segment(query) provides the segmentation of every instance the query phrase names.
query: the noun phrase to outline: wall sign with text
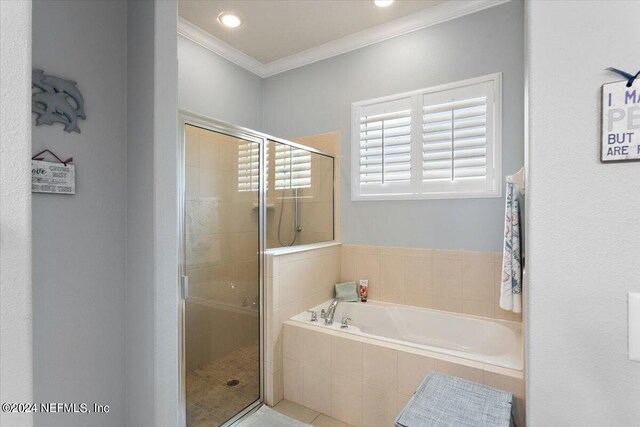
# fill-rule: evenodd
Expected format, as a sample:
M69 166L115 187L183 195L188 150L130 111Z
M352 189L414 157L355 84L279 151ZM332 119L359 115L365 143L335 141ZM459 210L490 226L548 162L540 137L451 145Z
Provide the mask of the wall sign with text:
M608 162L640 160L640 79L636 79L631 87L627 87L627 81L604 84L602 88L602 125L601 162Z
M67 163L51 162L39 160L32 160L32 193L39 193L68 194L75 194L75 165Z

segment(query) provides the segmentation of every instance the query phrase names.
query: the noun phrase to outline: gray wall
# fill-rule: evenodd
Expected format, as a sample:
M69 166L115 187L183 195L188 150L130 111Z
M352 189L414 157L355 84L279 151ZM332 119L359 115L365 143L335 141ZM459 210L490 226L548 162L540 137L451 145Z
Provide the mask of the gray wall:
M37 1L33 13L33 64L47 72L76 80L85 97L87 120L80 122L81 134L67 134L59 127L33 127L33 151L49 148L63 156L73 156L77 169L77 194L73 196L33 195L34 271L34 402L93 402L111 405L110 414L85 416L57 414L36 416L36 425L57 426L176 426L179 419L178 322L177 160L177 77L176 0L148 1Z
M636 72L640 55L637 19L640 14L640 2L593 1L576 3L571 1L530 1L528 5L528 71L530 128L528 150L529 186L527 190L528 212L528 267L526 328L527 368L527 412L530 426L638 426L640 421L640 362L629 361L627 350L627 292L640 292L639 238L640 228L635 214L640 210L640 168L638 163L600 164L599 156L601 84L622 80L604 69L610 66ZM579 70L579 79L559 76L559 70Z
M127 109L128 113L127 134L127 254L126 277L127 281L126 302L126 425L139 427L154 426L154 307L153 206L154 116L153 112L154 96L154 1L130 1L127 7Z
M153 166L154 182L152 206L154 230L153 236L154 270L154 336L155 376L154 386L155 400L154 404L155 416L153 425L157 427L173 427L178 425L183 412L179 407L180 385L177 366L179 366L179 341L177 325L179 325L179 298L178 287L179 243L175 236L178 229L178 166L179 152L178 145L177 112L175 107L178 103L177 94L178 68L175 59L177 55L177 0L155 0L154 21L154 91L153 113L154 117L154 157Z
M350 106L352 102L455 81L496 72L503 72L503 174L511 174L523 166L523 112L524 98L523 5L519 0L447 22L268 78L264 82L264 123L266 132L285 138L290 138L337 130L341 132L342 215L341 220L342 240L347 243L413 247L500 251L503 222L503 198L411 201L355 202L350 201Z
M80 122L81 134L63 132L61 125L33 127L33 151L49 148L64 158L73 156L77 171L77 195L33 194L34 322L34 402L93 402L110 405L111 409L107 415L36 414L36 425L57 426L119 426L124 424L125 326L125 250L126 186L126 3L117 1L65 2L36 1L33 5L33 66L59 76L76 80L85 98L87 119Z
M262 109L262 79L254 74L230 62L216 54L179 35L178 40L178 105L180 109L187 110L204 116L229 122L238 125L258 130L263 130Z
M0 106L0 339L0 394L2 402L33 402L32 264L32 242L31 148L31 35L31 1L11 2L0 2ZM15 413L1 411L0 416L0 426L29 427L33 425L33 413Z

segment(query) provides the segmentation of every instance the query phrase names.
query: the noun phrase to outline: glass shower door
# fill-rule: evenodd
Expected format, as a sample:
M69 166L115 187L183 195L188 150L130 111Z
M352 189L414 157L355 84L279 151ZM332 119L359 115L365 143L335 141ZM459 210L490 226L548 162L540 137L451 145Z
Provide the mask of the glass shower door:
M184 271L189 281L189 294L185 302L185 316L184 321L186 420L187 426L221 426L260 398L260 294L259 265L260 259L259 194L260 178L259 143L235 137L194 126L185 125L185 193L184 204L185 226L184 234L185 258Z

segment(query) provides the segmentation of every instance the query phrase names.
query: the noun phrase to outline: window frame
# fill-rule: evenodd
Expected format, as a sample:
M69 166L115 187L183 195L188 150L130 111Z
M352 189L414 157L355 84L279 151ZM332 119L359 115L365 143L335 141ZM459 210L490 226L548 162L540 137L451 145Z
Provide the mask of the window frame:
M490 74L431 87L351 103L351 201L412 200L425 200L471 198L496 198L502 195L502 72ZM492 142L487 137L487 146L491 145L492 170L487 169L487 176L493 174L492 185L481 191L463 189L464 185L457 186L452 182L452 191L440 191L424 192L423 186L422 143L422 115L424 95L437 92L457 89L485 83L493 83L493 109ZM411 97L412 110L411 115L411 182L402 187L403 192L394 192L401 189L396 185L374 184L370 189L375 191L364 191L360 183L360 121L362 107L394 101Z

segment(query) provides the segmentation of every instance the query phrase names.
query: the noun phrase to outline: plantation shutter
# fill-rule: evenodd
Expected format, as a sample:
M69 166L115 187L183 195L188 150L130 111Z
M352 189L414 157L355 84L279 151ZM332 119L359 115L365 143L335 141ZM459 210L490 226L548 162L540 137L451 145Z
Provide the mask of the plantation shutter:
M238 191L258 191L259 189L260 166L259 151L259 144L255 143L246 142L238 145ZM268 145L265 146L267 162L268 164Z
M405 186L411 182L412 155L412 115L411 100L407 98L362 107L358 113L359 133L358 149L359 163L359 182L363 192L375 193L385 187L394 188Z
M288 146L284 144L276 144L275 177L275 187L277 190L297 188L311 187L311 154L307 151L297 148Z
M422 167L423 191L446 191L453 188L469 191L486 189L488 180L493 180L492 170L493 166L492 149L488 144L492 137L491 121L493 114L493 84L483 83L439 92L423 94L422 123Z
M352 200L425 199L496 197L501 196L501 73L490 75L352 104L351 163Z

